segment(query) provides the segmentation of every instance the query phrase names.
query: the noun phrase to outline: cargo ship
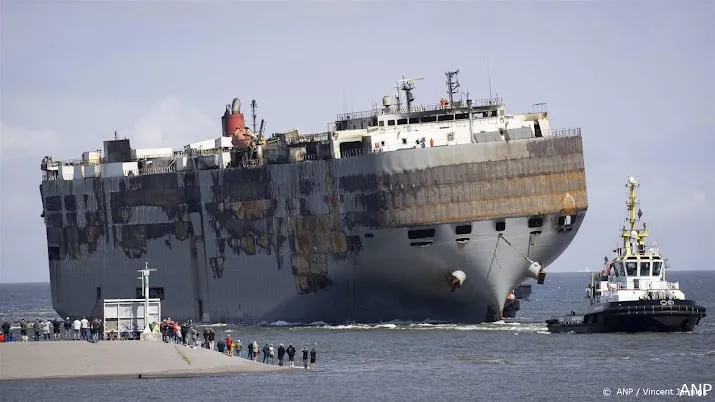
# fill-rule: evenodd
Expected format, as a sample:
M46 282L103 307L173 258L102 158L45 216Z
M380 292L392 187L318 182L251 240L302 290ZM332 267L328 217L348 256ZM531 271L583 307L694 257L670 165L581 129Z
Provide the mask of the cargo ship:
M507 295L527 277L543 284L547 266L563 253L577 233L588 209L581 129L552 129L544 104L537 104L530 113L510 114L499 96L473 100L459 91L458 70L445 73L447 91L436 104L415 104L415 79L398 79L395 96L385 96L371 111L340 114L325 132L300 135L296 130L265 136L265 121L257 122L255 100L250 103L252 127L248 126L238 98L226 107L217 136L176 150L171 148L133 149L129 139L116 136L104 142L104 150L84 152L81 160L60 161L46 155L41 164L43 178L40 187L46 233L53 308L62 316L101 315L102 300L141 297L142 287L136 273L148 263L152 269L150 297L162 299L162 313L175 319L252 324L263 322L375 322L397 320L477 323L501 319Z

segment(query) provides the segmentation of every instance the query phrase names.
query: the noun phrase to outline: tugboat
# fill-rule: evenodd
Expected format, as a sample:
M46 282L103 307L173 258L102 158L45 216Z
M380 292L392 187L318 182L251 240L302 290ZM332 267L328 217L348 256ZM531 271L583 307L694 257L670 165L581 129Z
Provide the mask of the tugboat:
M513 292L517 299L519 299L528 300L532 291L532 285L526 282L523 282L516 287Z
M606 256L603 271L592 275L591 282L586 289L591 304L586 314L578 315L572 311L570 315L550 319L546 321L549 332L556 333L566 332L583 333L628 332L683 332L692 331L706 315L706 309L692 300L687 300L678 282L666 281L666 269L669 265L654 245L646 245L647 229L645 222L640 229L638 223L642 215L640 207L636 213L638 202L636 192L640 182L634 177L629 177L627 185L629 196L627 201L628 227L624 226L621 234L623 246L614 250L616 257L610 262Z

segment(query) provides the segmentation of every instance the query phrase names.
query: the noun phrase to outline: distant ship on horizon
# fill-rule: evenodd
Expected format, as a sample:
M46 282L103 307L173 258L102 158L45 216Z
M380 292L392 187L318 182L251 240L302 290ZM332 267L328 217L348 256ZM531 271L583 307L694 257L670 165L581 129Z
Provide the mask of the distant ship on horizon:
M458 71L446 72L447 94L436 105L415 105L414 84L417 79L399 79L396 97L384 96L381 107L370 111L340 114L327 132L299 136L297 131L264 136L264 122L257 123L255 100L251 102L252 128L247 127L239 98L234 99L222 116L223 135L175 150L170 148L132 149L129 138L104 141L104 152L84 152L80 161L54 161L49 155L43 159L41 192L46 233L53 307L62 316L98 315L104 298L134 298L141 294L136 272L147 263L158 270L152 274L150 296L162 299L162 312L175 319L248 323L282 321L295 322L373 322L395 320L476 322L500 320L507 295L527 277L543 282L547 268L572 242L588 209L581 130L577 129L553 130L543 104L529 113L509 114L501 98L458 100Z

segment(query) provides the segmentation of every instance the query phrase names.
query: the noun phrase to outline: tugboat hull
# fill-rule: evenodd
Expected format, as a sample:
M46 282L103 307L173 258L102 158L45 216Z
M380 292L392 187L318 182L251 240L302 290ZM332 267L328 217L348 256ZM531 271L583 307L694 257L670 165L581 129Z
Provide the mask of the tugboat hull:
M615 302L593 306L589 313L582 315L574 314L546 320L548 331L554 333L574 333L649 332L688 332L693 330L706 315L706 308L698 305L693 300L642 300L644 301L621 302Z

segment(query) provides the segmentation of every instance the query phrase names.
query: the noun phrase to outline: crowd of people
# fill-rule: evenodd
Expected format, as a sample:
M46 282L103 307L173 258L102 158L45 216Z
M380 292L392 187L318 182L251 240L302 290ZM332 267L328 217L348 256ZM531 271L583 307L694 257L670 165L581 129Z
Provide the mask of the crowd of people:
M230 356L241 357L266 364L276 364L280 366L295 367L295 358L298 351L290 342L287 347L282 343L276 348L271 344L266 343L261 349L255 340L249 341L244 355L244 346L240 339L235 340L229 335L216 341L216 335L211 327L205 327L199 332L200 328L195 327L191 321L184 322L174 321L169 317L160 322L150 324L150 330L161 334L162 341L169 343L176 343L186 345L190 347L200 347L226 354ZM32 322L20 321L18 339L9 322L5 321L1 324L0 343L17 341L28 342L31 335L33 341L50 340L80 340L92 342L118 339L116 331L105 332L103 320L85 317L72 319L68 317L64 319L44 320L38 319ZM316 347L305 347L300 350L304 369L311 369L315 368L317 357Z
M88 319L84 317L71 320L67 316L65 320L57 319L52 320L42 319L37 319L31 322L22 319L19 324L19 336L13 331L9 322L5 321L1 324L2 332L0 335L0 343L16 341L21 341L25 342L29 341L31 336L33 341L48 340L84 340L94 342L98 342L103 336L103 321L97 318L92 318Z
M182 322L174 321L169 317L161 322L152 324L151 330L160 332L163 341L169 343L177 343L186 345L190 347L200 347L226 354L231 356L242 357L267 364L277 364L281 366L295 367L296 348L290 343L287 348L282 344L276 349L273 344L265 344L262 350L254 339L246 345L246 352L244 356L243 352L244 346L240 339L234 340L229 333L225 339L216 340L216 335L213 329L205 326L201 332L189 322ZM301 351L304 369L310 369L315 368L317 357L317 352L313 346L310 350L305 346Z

